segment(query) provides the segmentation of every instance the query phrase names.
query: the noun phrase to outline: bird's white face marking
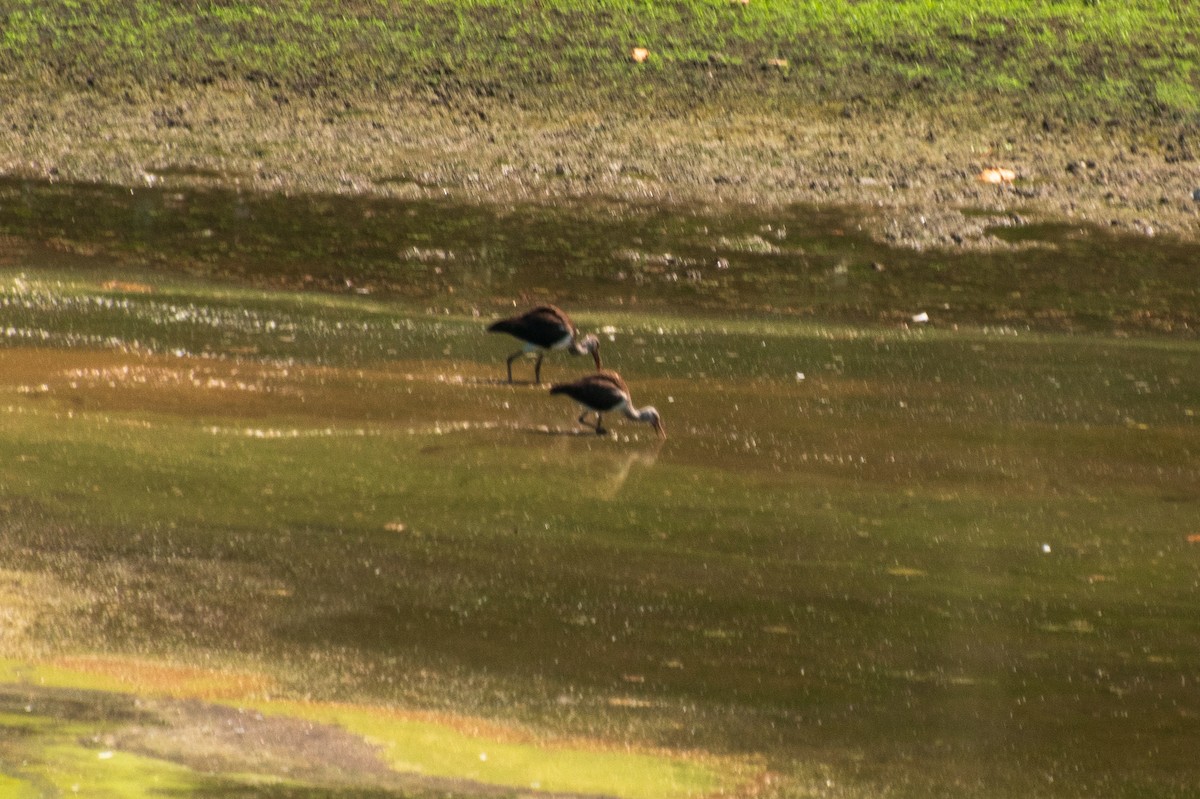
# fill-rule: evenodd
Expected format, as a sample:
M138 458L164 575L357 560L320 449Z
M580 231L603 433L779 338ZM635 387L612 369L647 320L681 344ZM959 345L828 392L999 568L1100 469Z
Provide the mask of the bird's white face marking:
M665 427L661 420L661 416L655 408L651 407L647 407L641 411L640 417L642 421L646 421L652 424L660 439L666 439Z

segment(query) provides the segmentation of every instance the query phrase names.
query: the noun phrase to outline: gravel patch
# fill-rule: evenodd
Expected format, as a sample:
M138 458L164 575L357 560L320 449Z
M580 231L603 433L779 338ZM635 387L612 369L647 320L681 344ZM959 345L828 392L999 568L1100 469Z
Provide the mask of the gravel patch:
M0 173L36 179L161 186L220 185L266 192L312 192L407 198L446 196L483 203L551 203L565 198L644 203L775 206L810 204L857 209L862 228L879 241L910 248L1012 246L986 234L989 227L1051 221L1098 225L1149 236L1200 237L1200 171L1186 131L1134 131L1121 128L1076 129L990 120L967 110L958 118L914 112L839 114L815 108L810 116L735 115L705 107L688 114L637 110L546 112L481 97L459 102L416 97L340 99L272 94L240 84L212 85L110 97L96 92L18 97L0 112ZM1012 181L985 182L988 169L1008 170Z

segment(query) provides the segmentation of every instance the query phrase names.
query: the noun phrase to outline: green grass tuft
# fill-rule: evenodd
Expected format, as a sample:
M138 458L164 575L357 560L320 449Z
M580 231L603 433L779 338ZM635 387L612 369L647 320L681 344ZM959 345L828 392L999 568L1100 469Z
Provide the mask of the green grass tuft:
M512 96L528 103L587 103L612 92L651 91L662 100L684 105L781 100L804 104L851 101L895 106L915 97L928 104L955 104L980 95L1025 111L1081 118L1195 115L1200 86L1195 70L1176 66L1196 61L1200 7L1166 0L1140 0L1119 5L1081 0L1029 3L1006 0L874 0L822 2L695 0L655 3L620 0L548 0L535 6L510 0L438 0L409 4L291 0L276 3L222 2L182 6L149 0L133 3L104 0L10 0L0 31L0 70L15 78L114 91L133 83L153 87L232 80L258 82L281 91L418 92L428 88L471 96ZM628 56L634 45L649 48L652 60L635 69ZM788 70L765 68L774 57L788 60Z

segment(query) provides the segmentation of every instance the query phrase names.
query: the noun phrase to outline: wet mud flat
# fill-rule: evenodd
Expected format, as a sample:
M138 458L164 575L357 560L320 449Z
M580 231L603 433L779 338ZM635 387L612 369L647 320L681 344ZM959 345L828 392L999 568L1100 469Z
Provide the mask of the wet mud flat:
M728 111L713 103L656 110L652 102L602 110L538 108L480 94L309 97L244 83L214 83L206 86L126 91L122 98L84 90L61 90L45 97L17 90L6 102L0 124L0 173L42 180L84 181L134 187L215 185L256 191L408 198L449 197L501 207L518 201L548 204L581 198L733 209L806 203L849 210L853 223L876 241L919 249L1011 247L989 229L1047 222L1094 224L1144 236L1168 235L1196 241L1199 177L1186 130L1030 122L969 108L940 110L798 107L766 112ZM1016 180L996 185L979 180L984 169L1011 169Z
M647 307L579 311L580 325L603 332L605 351L643 401L662 408L670 439L618 421L604 438L575 425L576 410L530 384L502 380L510 343L482 332L487 316L367 293L265 288L261 276L214 280L58 249L26 249L3 275L6 346L0 350L0 520L7 661L0 741L13 788L167 784L183 795L398 795L550 792L635 797L851 795L980 796L1195 796L1195 612L1196 340L1185 335L937 323L852 324L686 308L676 281L645 282ZM454 284L481 306L540 276L492 279ZM306 752L309 739L358 759L357 776ZM591 368L558 356L544 366L550 380ZM232 741L264 736L250 757Z
M162 280L202 278L262 289L297 291L297 297L338 296L480 318L511 314L516 306L548 301L607 314L699 312L721 316L895 326L987 326L1013 330L1194 336L1200 325L1193 245L1189 241L1066 223L1005 225L986 215L976 217L996 247L919 250L877 242L852 210L813 205L713 207L561 198L555 202L473 203L445 195L411 198L248 191L222 185L177 186L168 179L131 187L25 179L0 180L0 264L95 269L115 292L137 294L138 274ZM288 352L295 347L284 329L269 337L254 336L236 326L225 333L259 354Z
M848 213L819 205L677 205L553 195L496 205L407 172L384 172L385 197L335 186L290 194L212 163L167 159L117 185L71 182L66 174L0 182L0 526L3 702L0 706L0 788L28 797L91 790L221 796L584 794L654 799L702 796L1196 796L1196 593L1198 293L1188 240L1072 224L1003 224L984 214L990 248L889 248ZM542 300L566 304L643 402L658 406L672 435L666 442L618 419L604 438L575 425L577 409L529 383L502 380L512 341L483 332L491 318ZM569 380L591 364L551 355L543 377ZM354 775L324 757L341 752L359 766ZM236 742L261 736L249 756Z

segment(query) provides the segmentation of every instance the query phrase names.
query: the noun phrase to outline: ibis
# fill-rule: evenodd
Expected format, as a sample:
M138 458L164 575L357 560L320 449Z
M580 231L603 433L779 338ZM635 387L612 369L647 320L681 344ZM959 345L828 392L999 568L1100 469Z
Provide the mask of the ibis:
M540 385L540 370L544 356L548 351L565 349L573 355L592 354L597 369L602 368L599 352L600 341L595 335L589 334L582 338L568 315L558 307L551 305L542 305L534 308L520 315L496 321L487 328L488 332L506 333L525 343L523 347L507 358L508 381L512 383L512 364L515 359L527 354L536 353L535 372L535 383Z
M602 424L602 414L612 412L620 412L632 420L652 424L660 439L666 439L666 434L659 412L653 407L637 408L633 405L629 389L618 373L610 370L601 370L571 382L554 384L550 389L550 394L564 394L583 406L584 410L578 418L579 424L592 427L586 420L589 413L596 413L595 432L600 435L607 433Z

